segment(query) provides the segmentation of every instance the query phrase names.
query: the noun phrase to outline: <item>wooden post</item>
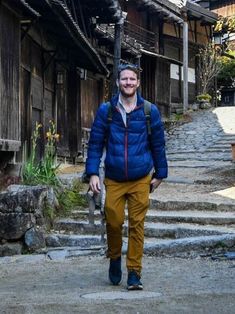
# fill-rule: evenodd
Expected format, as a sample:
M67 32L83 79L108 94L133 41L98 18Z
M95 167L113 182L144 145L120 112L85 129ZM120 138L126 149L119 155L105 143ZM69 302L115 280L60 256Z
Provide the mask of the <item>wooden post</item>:
M184 114L188 109L188 25L187 21L184 21L183 26L183 108Z
M121 45L123 26L124 21L123 19L119 19L121 20L115 24L115 33L114 52L114 57L113 76L113 80L112 85L113 83L112 89L112 93L113 95L116 94L117 90L116 79L117 81L118 73L118 67L120 63L121 55Z

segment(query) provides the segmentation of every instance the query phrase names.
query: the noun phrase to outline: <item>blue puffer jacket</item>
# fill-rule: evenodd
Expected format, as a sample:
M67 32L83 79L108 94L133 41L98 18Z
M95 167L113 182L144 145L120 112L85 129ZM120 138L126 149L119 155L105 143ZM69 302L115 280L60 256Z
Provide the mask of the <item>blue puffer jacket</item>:
M151 169L155 167L156 178L163 178L167 177L167 163L165 153L164 131L159 112L155 105L151 105L151 140L148 139L146 118L144 111L144 99L137 94L137 106L131 113L127 114L127 126L125 126L121 115L117 107L118 95L111 99L112 111L112 121L108 123L108 107L104 102L99 108L91 131L88 149L88 154L86 162L86 173L88 176L95 175L99 175L99 167L104 147L106 147L105 172L105 176L116 181L122 181L135 180L143 177L150 173Z

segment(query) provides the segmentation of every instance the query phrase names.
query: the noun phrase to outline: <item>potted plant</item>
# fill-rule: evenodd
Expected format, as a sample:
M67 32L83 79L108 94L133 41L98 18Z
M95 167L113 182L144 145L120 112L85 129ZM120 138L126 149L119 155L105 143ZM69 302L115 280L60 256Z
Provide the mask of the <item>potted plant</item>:
M199 103L200 108L203 109L207 109L211 107L211 99L212 99L211 95L207 94L201 94L197 96L197 100Z

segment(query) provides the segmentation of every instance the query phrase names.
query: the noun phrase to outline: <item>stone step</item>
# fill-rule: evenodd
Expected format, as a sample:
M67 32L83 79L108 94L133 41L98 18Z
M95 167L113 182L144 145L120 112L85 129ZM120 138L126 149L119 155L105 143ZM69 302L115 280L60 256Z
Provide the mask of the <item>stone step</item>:
M199 211L228 212L235 213L235 204L222 203L198 201L183 201L179 200L179 201L175 200L169 201L160 201L157 199L152 195L150 197L150 209L154 209L160 211L186 211L190 209L190 211Z
M187 223L179 223L175 224L165 223L160 223L146 222L145 225L145 237L168 238L180 238L196 236L211 235L229 233L235 233L234 225L230 227L211 225L207 225L205 226ZM99 235L103 232L105 232L105 228L101 226L100 221L95 221L94 225L90 225L87 221L78 221L71 219L61 219L56 221L54 225L54 229L60 233L86 234ZM124 234L127 234L127 224L125 223L123 228Z
M59 232L60 233L79 234L83 235L86 234L97 235L101 234L102 230L102 225L101 227L100 221L95 221L95 223L94 224L90 224L86 221L78 221L70 218L66 218L64 219L60 219L54 222L53 229Z
M178 161L191 160L192 162L197 161L206 161L210 160L211 162L214 161L231 161L231 154L227 153L222 155L220 154L216 154L212 152L209 153L211 154L210 157L208 152L207 154L199 155L193 154L192 156L188 155L190 156L185 157L185 155L179 156L181 155L168 156L168 160L171 161Z
M46 235L46 243L47 247L75 247L91 249L91 248L103 246L103 244L100 236L88 235L87 235L65 234L53 233Z
M227 148L231 149L231 142L216 142L216 143L212 145L209 147L207 148L213 148L222 149Z
M199 170L205 168L209 169L222 168L231 167L231 161L223 162L225 161L213 161L209 160L205 161L194 161L193 164L191 160L186 160L182 161L173 161L175 162L169 161L168 165L170 168L176 168L199 169Z
M205 224L218 225L228 225L235 224L235 212L227 212L197 211L190 210L184 211L162 211L150 210L146 217L147 221L156 222L175 223L179 222L184 223L193 223L207 225Z
M235 224L235 212L214 212L210 211L180 210L171 211L169 210L165 211L159 210L148 210L146 217L146 222L156 222L175 223L179 222L186 223L206 224L219 225L224 225ZM89 211L83 211L77 210L72 212L71 218L79 220L84 220L84 219L88 220ZM95 219L101 219L100 211L95 211L94 215ZM127 216L127 210L126 212L126 218Z
M197 211L198 212L204 211L209 212L214 212L213 216L217 213L222 212L224 213L229 212L233 215L235 212L235 205L234 201L233 204L229 203L225 203L197 201L184 201L178 200L180 201L174 200L170 201L160 201L156 199L154 195L150 195L150 210L163 211L187 211L189 210L193 212ZM71 212L71 218L76 219L76 217L80 218L84 218L87 217L88 212L88 208L83 210L75 210ZM97 215L100 211L96 211Z
M219 141L227 140L232 142L235 141L235 134L224 134L220 137Z
M158 256L172 256L176 257L195 256L200 255L204 256L208 256L212 251L217 250L234 249L235 238L235 234L225 234L221 235L202 236L171 240L159 240L158 242L146 243L144 247L144 253L153 255Z
M197 255L207 256L215 250L234 249L235 238L235 234L221 234L219 235L195 236L196 237L173 239L167 239L145 238L144 247L144 253L147 254L158 256L186 257L191 256L199 256ZM54 247L48 248L46 253L46 257L52 260L62 260L64 259L78 257L82 255L95 255L99 254L104 255L106 250L106 244L100 246L98 245L93 247L83 248L74 246ZM123 244L122 253L127 253L127 238L123 238Z
M225 147L221 148L216 147L212 146L214 147L210 147L205 150L206 153L210 152L219 153L231 153L231 147L227 146L229 147Z

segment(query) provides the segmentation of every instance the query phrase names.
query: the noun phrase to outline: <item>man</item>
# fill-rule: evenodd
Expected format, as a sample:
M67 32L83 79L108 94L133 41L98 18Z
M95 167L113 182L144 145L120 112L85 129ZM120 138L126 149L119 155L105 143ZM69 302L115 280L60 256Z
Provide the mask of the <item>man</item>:
M142 290L143 286L140 280L141 276L144 235L144 222L146 213L149 206L149 195L150 189L156 189L167 175L167 163L165 153L164 131L159 112L156 106L151 104L150 110L151 135L148 134L147 120L144 108L144 100L137 92L140 82L140 71L136 65L127 64L119 66L117 85L120 92L110 100L109 106L106 102L99 107L91 132L88 148L88 156L86 162L86 174L90 177L89 186L94 193L99 193L101 186L99 178L99 167L103 149L106 148L105 169L105 182L106 191L105 210L108 250L106 256L110 258L109 277L112 284L118 285L122 279L121 260L122 238L122 228L125 217L125 208L126 202L128 207L128 246L126 264L128 273L127 286L128 290Z

